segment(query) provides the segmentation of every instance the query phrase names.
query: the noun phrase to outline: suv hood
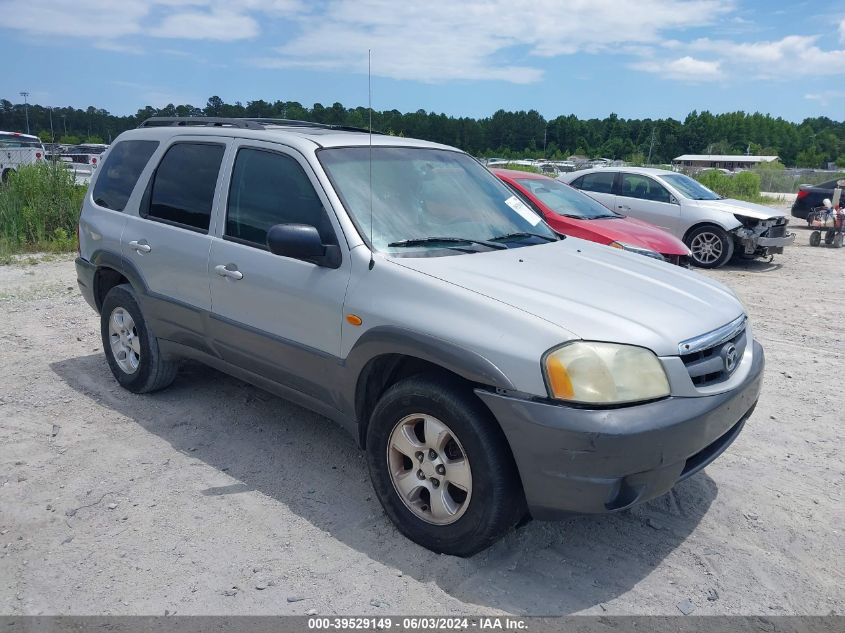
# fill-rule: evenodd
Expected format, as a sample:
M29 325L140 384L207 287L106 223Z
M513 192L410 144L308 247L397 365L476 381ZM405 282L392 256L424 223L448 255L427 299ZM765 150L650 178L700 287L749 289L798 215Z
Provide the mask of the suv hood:
M718 200L694 201L695 205L700 208L711 209L728 213L741 215L755 219L764 220L786 216L783 212L777 210L766 206L734 199L724 199Z
M512 249L451 256L414 258L390 258L391 262L504 303L564 328L561 343L575 335L583 339L624 343L647 347L662 356L677 355L679 342L714 330L743 314L743 307L734 294L724 286L701 275L676 266L602 245L569 237L559 242Z

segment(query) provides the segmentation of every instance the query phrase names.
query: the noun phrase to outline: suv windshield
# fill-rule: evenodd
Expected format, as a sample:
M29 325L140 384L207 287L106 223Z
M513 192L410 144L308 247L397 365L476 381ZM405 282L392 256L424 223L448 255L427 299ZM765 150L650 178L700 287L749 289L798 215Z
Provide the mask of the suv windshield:
M397 253L414 249L449 249L453 252L492 250L494 246L483 242L498 241L497 246L511 241L522 246L556 239L555 235L539 216L515 196L505 185L468 155L454 151L424 148L363 146L320 150L318 156L361 235L377 250Z
M668 175L661 175L662 179L677 189L684 197L696 200L717 200L722 199L722 197L695 180L683 174L670 174Z
M516 178L515 180L521 187L529 192L552 211L560 215L582 219L615 218L620 216L588 196L579 192L571 187L555 180L543 178Z

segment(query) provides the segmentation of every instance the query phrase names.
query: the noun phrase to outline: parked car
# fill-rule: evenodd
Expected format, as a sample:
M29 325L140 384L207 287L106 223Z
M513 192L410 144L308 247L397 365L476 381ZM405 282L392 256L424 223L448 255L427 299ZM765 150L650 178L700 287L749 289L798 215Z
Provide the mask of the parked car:
M787 233L787 218L776 210L760 205L737 200L723 198L687 175L666 170L630 167L624 168L608 167L561 175L558 179L583 191L606 206L625 214L651 223L668 231L680 239L691 249L691 264L706 268L717 268L728 262L736 251L746 258L765 257L784 252L783 248L794 241L795 235Z
M38 137L21 133L0 131L0 182L6 182L11 174L16 171L22 166L46 161L44 146Z
M736 294L719 283L679 267L575 238L561 238L474 158L449 146L316 124L233 119L153 118L118 137L93 177L82 207L76 268L81 293L98 314L106 359L116 382L134 393L152 392L173 382L180 358L198 360L332 418L354 434L366 454L374 489L385 511L404 535L433 551L467 556L490 545L523 519L618 511L662 494L706 466L732 443L753 411L760 392L765 357Z
M626 217L611 210L579 191L554 179L542 175L514 170L492 169L493 173L513 190L521 200L542 217L557 233L588 240L626 250L678 265L689 266L688 259L690 251L683 242L665 231L642 221Z
M108 145L104 144L82 144L70 147L60 156L70 158L73 163L90 166L92 170L96 169L102 154L108 149Z
M838 187L845 190L845 178L838 178L816 185L800 185L796 198L791 209L791 216L806 220L809 213L812 209L822 206L824 199L832 199L833 195L833 190Z

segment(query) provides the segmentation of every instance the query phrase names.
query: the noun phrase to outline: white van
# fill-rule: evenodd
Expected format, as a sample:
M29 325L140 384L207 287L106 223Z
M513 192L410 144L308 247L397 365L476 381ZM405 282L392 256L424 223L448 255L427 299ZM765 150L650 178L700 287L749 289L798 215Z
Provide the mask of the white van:
M0 131L0 181L5 182L11 173L22 166L46 161L46 153L42 142L38 137L21 133Z

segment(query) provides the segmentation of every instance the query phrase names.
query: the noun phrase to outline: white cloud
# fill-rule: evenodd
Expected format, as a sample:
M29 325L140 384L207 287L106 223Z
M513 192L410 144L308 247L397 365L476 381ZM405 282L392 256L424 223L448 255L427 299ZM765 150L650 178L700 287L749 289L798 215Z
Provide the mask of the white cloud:
M804 36L790 35L779 40L742 43L725 40L698 39L687 46L688 50L699 53L706 53L722 61L724 68L737 77L760 79L787 79L809 75L819 76L845 74L845 50L824 50L818 46L819 36Z
M619 47L654 43L662 40L664 31L708 24L730 8L728 0L504 0L476 0L458 3L451 0L432 0L426 3L398 2L391 0L332 0L318 18L301 20L299 34L276 49L278 56L253 59L257 65L268 67L292 67L359 72L366 72L367 50L373 50L373 74L380 76L429 82L452 80L502 80L514 83L532 83L542 78L542 71L531 64L532 58L611 50Z
M208 12L194 11L182 12L166 16L159 25L149 31L152 36L167 38L213 40L229 41L253 38L259 34L259 25L255 19L247 15L240 14L227 10L213 10Z
M649 60L631 64L632 68L643 71L656 74L668 79L691 82L701 82L714 81L723 78L721 67L721 62L696 59L690 56L686 56L670 60Z
M16 29L40 36L73 36L92 37L98 39L115 39L141 32L141 21L149 12L148 3L134 0L124 0L120 2L113 2L109 0L8 0L0 3L0 15L2 15L2 27ZM103 37L102 33L107 33L109 37Z
M0 0L1 27L23 31L34 36L91 38L99 48L136 50L136 46L118 40L129 36L146 35L167 38L216 40L229 41L255 37L260 30L257 13L277 17L305 10L304 0L29 0Z
M840 23L839 25L840 41L845 42L845 19L843 19Z

